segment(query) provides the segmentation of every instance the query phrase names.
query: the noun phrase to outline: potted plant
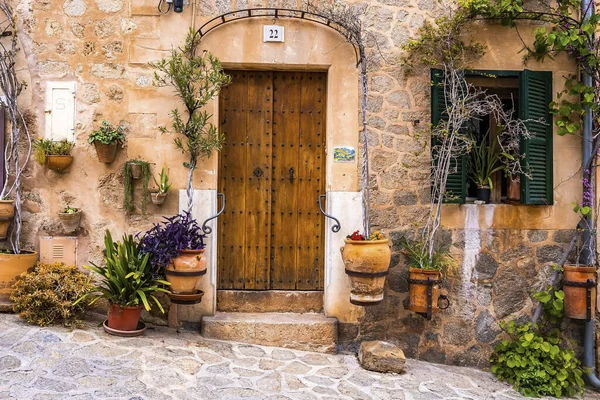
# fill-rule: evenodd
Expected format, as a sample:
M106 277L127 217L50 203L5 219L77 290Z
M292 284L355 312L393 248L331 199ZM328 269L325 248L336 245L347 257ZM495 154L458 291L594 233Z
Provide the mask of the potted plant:
M383 300L385 280L388 273L391 257L391 250L389 246L389 240L385 238L381 232L375 231L368 238L356 231L352 235L348 235L345 240L345 245L340 249L345 267L345 272L349 277L351 285L351 289L350 300L352 304L365 306L377 304Z
M428 313L428 286L431 286L431 313L439 312L438 302L440 297L440 284L442 280L444 272L452 267L454 261L447 251L438 249L430 253L426 245L420 241L414 242L410 242L405 238L401 239L402 252L406 257L409 270L409 289L410 295L408 309L414 312L421 313Z
M80 209L68 206L61 211L57 213L59 218L63 223L67 230L72 231L76 230L79 226L82 213Z
M100 162L110 164L115 160L118 147L118 145L123 143L125 138L122 126L113 127L108 121L104 120L99 128L95 130L89 135L88 140L89 143L94 145L96 150L97 155Z
M53 141L49 139L39 139L34 141L33 142L34 159L41 165L45 166L49 169L58 172L63 172L73 163L73 156L70 154L75 144L66 140L58 141Z
M160 175L159 173L159 178L158 182L155 177L154 180L158 188L158 192L152 193L151 196L153 204L158 205L162 205L166 198L167 194L170 189L172 185L169 184L167 171L166 173L165 168L163 165Z
M196 286L202 275L206 274L206 260L203 256L205 236L196 222L188 212L171 217L165 217L162 223L156 224L141 237L141 253L148 255L155 274L163 273L171 284L170 288L173 293L192 294L196 292Z
M150 177L150 164L143 160L136 159L132 160L128 160L123 166L124 186L124 208L127 213L133 212L135 208L133 201L133 197L134 193L133 189L134 179L142 179L142 185L141 210L144 215L145 213L149 195L148 185Z
M493 174L506 168L501 161L501 155L497 150L496 140L492 140L488 146L487 133L479 144L474 145L469 154L467 166L471 178L477 186L477 196L478 200L489 203L491 191L493 188Z
M9 221L14 218L15 222L9 235L5 234L8 239L8 245L0 254L0 303L8 303L13 284L18 276L32 268L37 260L37 252L23 250L21 243L22 214L20 201L13 201L8 199L20 199L22 177L31 153L32 141L32 133L29 129L27 121L22 117L25 110L21 109L21 103L18 98L25 87L23 80L18 76L16 68L17 64L16 60L19 56L19 35L13 34L2 43L6 51L0 52L0 105L5 109L7 122L6 141L2 157L5 175L12 178L3 187L0 193L0 220ZM7 31L18 32L16 17L9 3L3 1L0 13L4 14L5 27Z
M15 212L15 201L4 197L0 201L0 240L6 240L8 233L9 228L14 218Z
M588 290L590 294L591 313L595 312L596 297L597 273L595 266L573 265L565 265L563 270L564 278L563 282L564 302L564 315L569 318L584 320L588 320L587 300ZM589 283L589 287L584 286Z
M106 325L109 333L115 333L139 330L138 327L142 306L148 311L152 309L151 300L164 314L164 309L153 293L158 292L169 292L159 285L169 285L168 282L155 278L151 271L151 266L149 262L149 254L141 254L140 245L132 235L124 235L121 242L113 242L111 232L107 230L105 235L104 266L98 266L93 263L84 267L99 275L101 279L100 283L78 299L76 303L91 297L90 305L102 298L107 299L110 304Z

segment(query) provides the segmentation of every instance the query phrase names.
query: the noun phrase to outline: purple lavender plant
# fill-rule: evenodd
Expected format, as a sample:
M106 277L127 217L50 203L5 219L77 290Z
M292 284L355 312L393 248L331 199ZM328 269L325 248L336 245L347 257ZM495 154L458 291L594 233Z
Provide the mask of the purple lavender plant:
M149 254L149 263L152 265L153 273L160 274L161 269L167 266L172 258L177 257L183 249L200 250L205 248L204 241L205 236L202 232L200 227L187 211L183 213L172 217L163 217L163 222L156 224L141 237L140 241L141 245L140 254Z

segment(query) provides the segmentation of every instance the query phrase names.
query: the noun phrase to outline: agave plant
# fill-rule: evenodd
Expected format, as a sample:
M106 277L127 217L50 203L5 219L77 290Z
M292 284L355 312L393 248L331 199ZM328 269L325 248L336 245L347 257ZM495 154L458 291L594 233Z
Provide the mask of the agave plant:
M493 190L493 183L492 178L494 173L507 169L501 161L501 156L509 157L509 154L499 153L497 149L497 142L495 139L490 141L489 146L488 144L487 135L484 136L480 143L474 146L469 155L468 160L468 166L469 174L479 189L482 188L488 187Z
M163 313L165 311L153 292L169 292L159 285L170 285L167 281L155 279L150 272L149 254L141 254L139 244L132 235L124 235L121 242L113 242L110 232L107 230L104 238L105 246L104 266L99 266L93 263L84 267L100 275L101 279L100 283L79 299L76 303L88 297L92 298L90 305L100 298L105 298L112 304L123 306L134 306L142 304L148 312L151 308L150 298Z

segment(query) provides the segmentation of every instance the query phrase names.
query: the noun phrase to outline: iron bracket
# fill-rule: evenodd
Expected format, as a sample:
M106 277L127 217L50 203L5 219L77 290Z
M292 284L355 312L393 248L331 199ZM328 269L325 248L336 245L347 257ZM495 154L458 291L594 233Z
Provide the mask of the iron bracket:
M219 197L223 200L221 200L222 205L220 210L219 210L217 214L209 218L204 221L201 228L205 235L206 234L211 234L213 230L212 228L206 225L208 222L220 216L223 212L225 208L226 200L225 194L223 193L217 193L217 197Z
M566 280L563 281L563 286L568 286L572 287L585 288L586 290L586 321L591 321L592 315L592 309L593 305L591 304L592 300L592 289L596 286L597 282L592 279L588 279L587 281L583 282L568 281Z
M331 227L332 232L336 233L340 231L341 227L341 225L338 219L330 215L325 212L322 206L322 198L326 198L326 194L320 194L318 198L318 202L319 208L322 214L326 217L331 219L335 221L335 224Z

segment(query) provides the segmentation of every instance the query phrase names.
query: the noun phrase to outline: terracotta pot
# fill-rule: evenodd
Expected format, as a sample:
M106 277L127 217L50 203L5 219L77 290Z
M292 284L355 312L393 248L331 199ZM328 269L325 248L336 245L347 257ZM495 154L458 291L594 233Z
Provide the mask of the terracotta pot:
M99 162L110 164L115 160L117 151L117 143L106 145L95 141L94 144L96 151Z
M14 210L15 212L14 200L0 200L0 240L3 240L7 238L8 231L11 223L14 218Z
M428 285L415 283L409 283L409 287L410 295L408 309L414 312L421 313L427 313L428 307L427 295ZM439 270L433 270L414 268L409 268L409 278L412 280L421 280L426 281L430 278L435 281L441 281L441 274ZM432 313L439 312L438 302L440 295L439 283L437 283L432 286Z
M63 172L69 168L73 161L73 156L69 155L46 155L46 167L51 170L58 172Z
M142 305L134 306L122 306L111 304L108 314L108 327L114 329L121 331L133 331L137 329L142 309Z
M345 272L349 277L351 285L350 301L354 304L363 306L374 305L382 301L384 297L384 290L385 280L388 273L391 257L391 250L387 239L383 240L357 241L346 239L345 246L340 249L345 267Z
M0 254L0 302L9 302L9 298L15 281L21 274L32 270L37 261L38 257L37 252L23 252L20 254Z
M135 179L140 179L142 176L142 168L141 164L131 163L133 164L129 164L129 166L132 178Z
M81 209L76 212L72 213L63 213L59 212L58 215L66 230L70 231L70 232L74 231L79 228L82 213Z
M564 266L564 277L563 290L565 295L564 302L564 315L569 318L587 320L587 288L571 286L564 282L577 282L584 283L591 279L595 283L597 282L597 277L596 268L592 266ZM596 284L594 284L591 290L591 311L593 317L596 306Z
M514 179L508 176L507 181L508 179L507 188L507 200L513 202L520 202L520 179L521 178L517 177Z
M188 294L196 293L196 287L202 275L206 274L206 258L203 256L204 250L182 250L179 256L172 259L165 271L166 280L171 283L170 287L171 293Z
M160 205L164 204L165 200L167 196L167 193L151 193L151 195L152 203L156 205Z

